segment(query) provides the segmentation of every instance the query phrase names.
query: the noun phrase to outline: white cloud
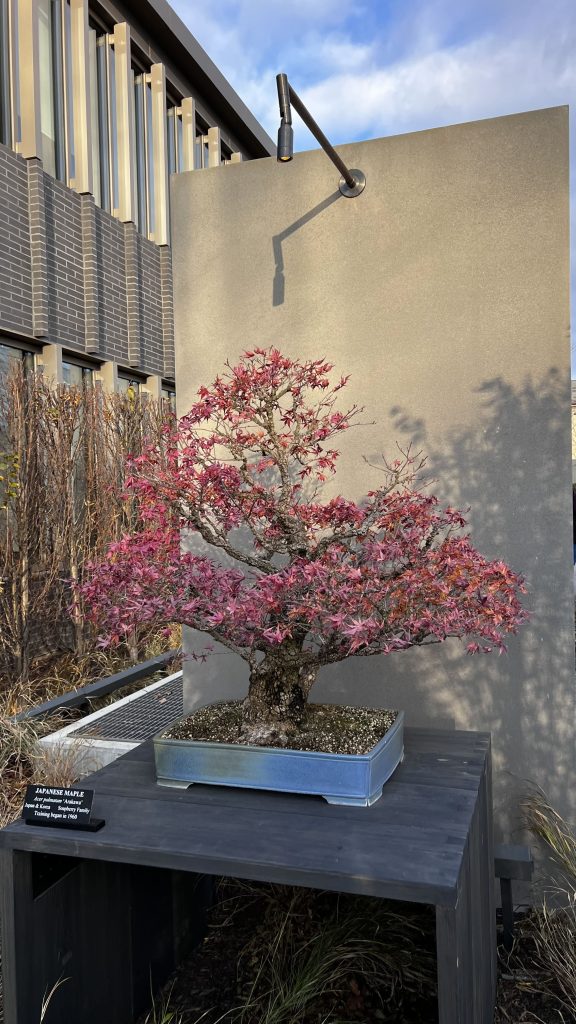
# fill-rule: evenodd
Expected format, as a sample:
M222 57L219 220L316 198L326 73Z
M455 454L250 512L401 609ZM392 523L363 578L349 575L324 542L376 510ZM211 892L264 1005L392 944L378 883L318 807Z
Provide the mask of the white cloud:
M364 71L334 74L303 91L303 98L326 131L339 141L377 135L385 135L459 121L510 113L532 108L565 103L576 95L576 61L547 53L547 45L536 40L521 40L501 45L494 37L447 50L438 50L382 68L370 67Z
M465 0L458 6L450 0L431 0L395 5L390 1L387 24L374 27L383 10L375 0L350 8L324 0L222 0L207 8L198 0L176 0L175 6L199 41L273 137L278 121L274 75L281 69L289 73L293 84L323 128L336 142L387 134L567 102L576 95L576 12L568 0L552 0L548 3L527 4L514 0ZM295 141L299 149L313 144L309 136L298 126ZM365 39L360 31L372 16L372 39ZM489 34L485 26L487 17L494 25ZM465 37L464 42L453 42L457 34Z
M359 3L348 6L335 4L332 0L213 0L208 6L204 0L172 0L172 6L216 63L232 67L238 56L249 57L252 68L256 69L269 62L270 57L276 55L280 60L286 50L295 49L309 33L318 32L325 34L340 31L346 23L360 24L364 9Z

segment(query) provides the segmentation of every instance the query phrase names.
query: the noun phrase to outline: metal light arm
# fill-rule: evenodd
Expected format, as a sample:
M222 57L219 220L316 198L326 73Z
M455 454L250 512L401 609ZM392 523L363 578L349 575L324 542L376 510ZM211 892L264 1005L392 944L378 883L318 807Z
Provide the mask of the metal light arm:
M309 112L298 95L290 85L286 74L277 74L277 83L281 123L279 134L278 159L282 161L292 160L292 126L291 103L327 155L340 172L342 176L339 186L342 194L348 197L353 197L359 195L365 187L365 175L357 169L348 169Z

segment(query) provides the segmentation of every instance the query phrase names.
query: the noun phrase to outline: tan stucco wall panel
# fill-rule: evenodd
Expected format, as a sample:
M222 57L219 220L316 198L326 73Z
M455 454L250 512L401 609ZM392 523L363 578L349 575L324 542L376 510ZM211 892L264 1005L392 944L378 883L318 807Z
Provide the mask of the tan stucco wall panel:
M405 707L412 723L436 722L493 731L499 805L506 806L509 833L516 779L536 778L563 810L573 807L574 710L568 270L567 108L539 111L340 147L344 160L365 172L368 184L360 198L344 199L337 191L338 174L321 151L297 154L289 166L266 160L177 176L172 182L177 380L181 412L190 404L196 389L248 346L273 344L302 357L328 356L351 379L346 400L366 406L366 424L344 436L341 474L334 488L357 497L366 492L373 476L363 460L410 441L427 452L429 473L441 500L471 508L474 540L486 555L503 557L528 577L533 620L511 644L509 656L466 657L457 641L388 658L359 660L325 671L314 697ZM207 698L207 677L216 694L241 691L246 679L227 654L218 654L208 669L193 663L188 668L188 703Z

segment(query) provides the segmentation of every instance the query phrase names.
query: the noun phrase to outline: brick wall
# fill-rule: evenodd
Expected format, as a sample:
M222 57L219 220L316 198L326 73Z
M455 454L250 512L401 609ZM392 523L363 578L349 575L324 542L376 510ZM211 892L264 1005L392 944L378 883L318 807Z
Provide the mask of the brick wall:
M127 290L124 244L125 231L131 229L133 225L124 225L100 209L95 207L96 243L98 262L98 303L96 313L100 352L105 352L108 359L129 365L127 305Z
M33 329L32 284L29 222L28 213L28 184L26 163L1 144L0 146L0 326L10 330L22 332L31 336Z
M39 160L26 161L0 144L0 330L10 330L43 342L57 343L80 354L84 352L153 374L172 375L174 367L172 285L170 252L139 235L133 224L122 224L95 205L91 195L79 195L43 172Z
M47 275L48 336L50 341L56 341L65 346L83 350L85 346L85 332L83 262L81 211L80 197L61 183L42 172L44 191L45 241L46 251Z

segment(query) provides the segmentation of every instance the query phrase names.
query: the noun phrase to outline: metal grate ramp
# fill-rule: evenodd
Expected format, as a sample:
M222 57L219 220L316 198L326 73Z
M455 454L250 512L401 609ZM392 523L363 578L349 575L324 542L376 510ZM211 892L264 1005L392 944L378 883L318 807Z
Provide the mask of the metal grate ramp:
M168 681L152 690L136 696L128 702L110 706L110 710L101 712L98 718L73 730L74 737L89 737L95 739L113 739L136 742L147 740L179 718L183 717L183 687L181 673L179 678Z

